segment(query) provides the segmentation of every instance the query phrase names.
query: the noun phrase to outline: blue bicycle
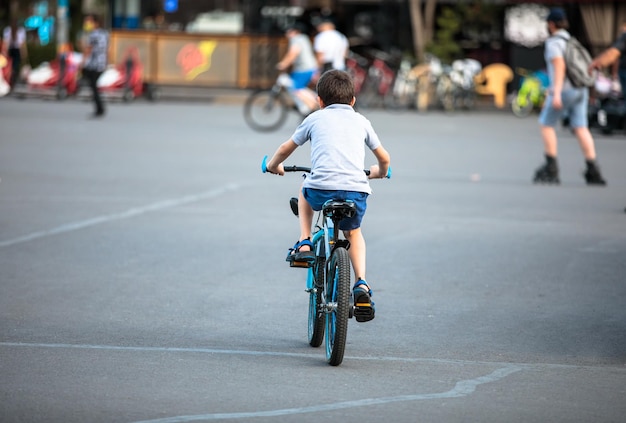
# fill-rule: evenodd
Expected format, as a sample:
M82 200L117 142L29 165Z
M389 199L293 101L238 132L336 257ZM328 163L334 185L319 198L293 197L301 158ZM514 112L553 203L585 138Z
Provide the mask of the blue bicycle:
M372 313L371 307L361 307L353 302L351 287L351 264L348 252L349 242L340 236L341 230L334 230L342 219L352 217L357 210L353 201L328 200L317 214L311 241L313 245L314 257L306 261L291 261L289 266L307 268L306 291L309 295L308 326L308 342L313 347L319 347L326 338L326 359L330 365L336 366L342 363L347 339L348 320L355 316L359 319L360 313ZM310 167L284 166L285 172L310 172ZM298 215L297 199L292 197L290 204L293 214ZM261 167L264 174L267 170L267 156L265 156ZM391 178L391 169L388 170L387 178ZM369 175L369 169L364 172Z

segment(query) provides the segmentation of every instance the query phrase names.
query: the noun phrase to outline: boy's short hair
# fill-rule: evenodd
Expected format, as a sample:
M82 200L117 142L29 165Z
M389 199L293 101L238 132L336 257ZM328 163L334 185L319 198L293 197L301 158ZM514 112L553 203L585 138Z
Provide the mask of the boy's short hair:
M354 86L352 78L347 72L339 70L330 70L323 73L319 79L317 85L317 94L326 106L334 104L350 104L355 95Z

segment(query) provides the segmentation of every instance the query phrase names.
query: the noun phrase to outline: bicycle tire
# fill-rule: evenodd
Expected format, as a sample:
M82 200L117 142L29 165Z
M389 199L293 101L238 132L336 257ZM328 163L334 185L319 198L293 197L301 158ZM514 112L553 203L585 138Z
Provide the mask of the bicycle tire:
M320 308L320 306L323 302L323 296L325 269L325 258L323 255L317 257L314 267L310 270L313 272L315 292L309 292L308 338L310 346L314 347L318 347L322 344L324 337L325 321L323 312Z
M511 108L515 116L522 118L529 116L532 111L534 106L529 94L526 97L526 104L519 104L521 103L517 96L514 97L511 103Z
M463 97L463 107L467 110L472 110L475 108L476 104L476 94L474 88L473 88L469 91L465 92L464 96Z
M376 77L368 76L366 79L358 97L356 101L356 106L365 109L372 109L378 107L382 105L382 98L379 92L380 78Z
M347 335L347 330L350 311L350 272L351 272L349 255L346 249L342 247L338 247L333 252L330 260L330 264L326 278L326 284L325 295L326 301L334 305L333 309L326 313L326 355L328 363L333 366L339 365L343 360Z
M272 90L256 90L246 100L244 104L244 118L247 124L254 130L261 132L268 132L277 130L283 125L287 118L289 109L287 102L281 93L276 93Z
M408 80L400 81L396 80L392 88L388 91L383 100L385 108L392 111L403 111L412 108L416 103L417 95L416 82Z
M455 96L454 92L453 83L449 76L445 75L442 75L439 80L437 84L436 91L437 96L442 107L446 112L450 112L455 110Z

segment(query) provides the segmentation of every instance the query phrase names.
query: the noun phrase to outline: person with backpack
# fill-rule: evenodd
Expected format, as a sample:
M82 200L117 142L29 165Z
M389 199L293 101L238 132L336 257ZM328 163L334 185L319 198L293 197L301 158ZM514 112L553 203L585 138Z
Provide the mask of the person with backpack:
M566 115L569 119L569 125L579 142L586 164L586 169L584 177L588 185L604 186L606 183L596 162L595 142L588 127L589 80L585 80L585 76L589 76L588 64L584 62L584 55L578 42L574 40L567 30L569 24L563 8L552 8L547 17L547 27L550 35L546 41L544 55L547 66L550 82L550 87L539 117L540 131L543 143L546 162L536 170L534 177L534 183L555 184L560 184L559 171L557 160L557 148L558 142L555 128L560 119ZM581 66L584 71L580 72Z

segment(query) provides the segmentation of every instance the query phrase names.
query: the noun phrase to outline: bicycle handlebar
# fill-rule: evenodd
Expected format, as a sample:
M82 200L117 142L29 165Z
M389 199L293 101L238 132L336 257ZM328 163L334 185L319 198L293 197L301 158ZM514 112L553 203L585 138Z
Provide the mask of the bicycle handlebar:
M310 173L311 169L310 167L304 167L294 165L290 166L284 166L284 172L305 172ZM263 159L261 166L262 173L267 173L267 164L268 156L266 155ZM391 167L389 167L385 178L390 179L392 174ZM365 168L364 173L369 176L370 174L370 170Z

